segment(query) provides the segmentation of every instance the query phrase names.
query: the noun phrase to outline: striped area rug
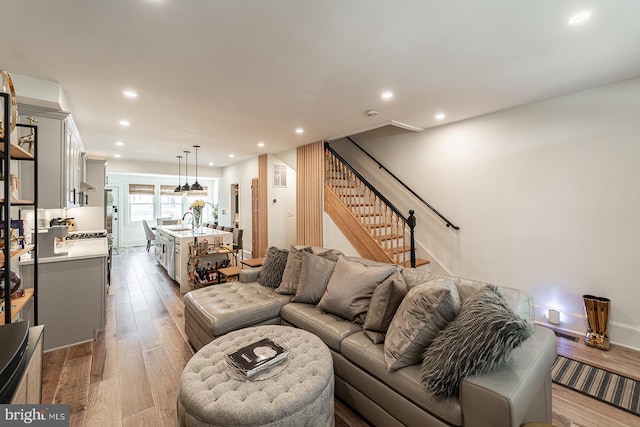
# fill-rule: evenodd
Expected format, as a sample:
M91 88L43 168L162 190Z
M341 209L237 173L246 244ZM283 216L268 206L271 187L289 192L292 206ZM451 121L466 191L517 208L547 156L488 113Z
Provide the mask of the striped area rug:
M631 413L640 417L640 382L596 367L561 356L558 356L552 368L552 378L553 382Z

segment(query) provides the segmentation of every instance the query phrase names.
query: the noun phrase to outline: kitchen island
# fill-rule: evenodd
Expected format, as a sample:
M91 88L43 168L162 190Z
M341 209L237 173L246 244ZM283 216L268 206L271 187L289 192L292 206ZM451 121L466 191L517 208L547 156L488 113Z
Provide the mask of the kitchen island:
M195 233L189 225L179 224L177 225L158 226L156 229L155 255L159 264L166 269L169 276L179 284L181 293L185 293L191 290L187 268L190 256L189 251L189 244L207 241L209 245L224 247L231 251L233 244L233 233L206 227L202 227L200 232L196 231ZM228 254L211 255L212 258L228 259Z
M44 349L49 350L95 339L96 333L106 325L106 298L108 290L107 279L108 245L107 238L95 238L83 240L67 240L55 246L55 253L60 255L38 258L38 321L45 326ZM23 283L33 283L33 261L23 256L19 262ZM33 320L32 304L24 313L27 319Z

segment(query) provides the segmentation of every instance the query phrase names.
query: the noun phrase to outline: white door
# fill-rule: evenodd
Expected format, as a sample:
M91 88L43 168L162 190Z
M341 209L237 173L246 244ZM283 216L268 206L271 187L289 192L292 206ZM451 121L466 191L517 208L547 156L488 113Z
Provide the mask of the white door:
M114 186L114 187L109 186L105 188L106 196L105 204L106 212L106 218L107 230L111 229L113 247L115 248L119 247L119 236L120 232L119 219L119 188Z

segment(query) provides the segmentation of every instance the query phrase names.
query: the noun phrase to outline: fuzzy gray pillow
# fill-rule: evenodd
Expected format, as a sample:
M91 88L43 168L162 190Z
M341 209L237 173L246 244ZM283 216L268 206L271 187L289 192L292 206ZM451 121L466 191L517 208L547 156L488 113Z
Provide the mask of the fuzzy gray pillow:
M311 252L311 247L305 247L299 250L292 245L289 250L285 269L284 270L281 283L275 291L278 293L286 295L295 295L299 282L302 265L302 252Z
M533 334L532 324L514 313L498 290L495 285L487 285L465 300L457 318L439 333L425 352L420 374L422 382L436 395L444 398L453 396L457 397L459 393L459 384L464 377L479 375L493 371L510 360L514 349Z
M268 250L267 255L261 269L257 282L262 285L274 288L278 287L281 283L288 256L288 250L284 249L279 249L275 247L270 247Z

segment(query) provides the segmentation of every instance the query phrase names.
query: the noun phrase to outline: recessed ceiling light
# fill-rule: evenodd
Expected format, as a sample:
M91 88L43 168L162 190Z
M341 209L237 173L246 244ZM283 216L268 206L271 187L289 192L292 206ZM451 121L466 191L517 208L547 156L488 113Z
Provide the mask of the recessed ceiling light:
M258 142L258 147L264 147L265 143L263 142Z
M235 157L235 155L233 154L229 154L230 159L231 158Z
M295 133L299 135L304 133L304 130L302 128L298 128L294 131L297 132Z
M393 98L393 92L389 91L383 91L381 95L382 99L387 100Z
M447 116L443 113L437 113L435 116L436 119L438 120L442 120Z
M115 154L114 157L119 158L122 156L119 154Z
M123 93L124 96L128 98L133 99L138 97L138 95L135 91L131 90L124 90Z
M125 126L125 127L130 125L130 122L127 120L120 120L119 123L121 126Z
M591 16L591 12L589 11L584 11L572 16L568 21L569 26L570 25L574 25L582 23L589 19Z
M214 162L209 162L208 164L209 166L213 166L214 164Z
M121 141L117 141L115 144L119 146L123 146L124 144L125 143Z

